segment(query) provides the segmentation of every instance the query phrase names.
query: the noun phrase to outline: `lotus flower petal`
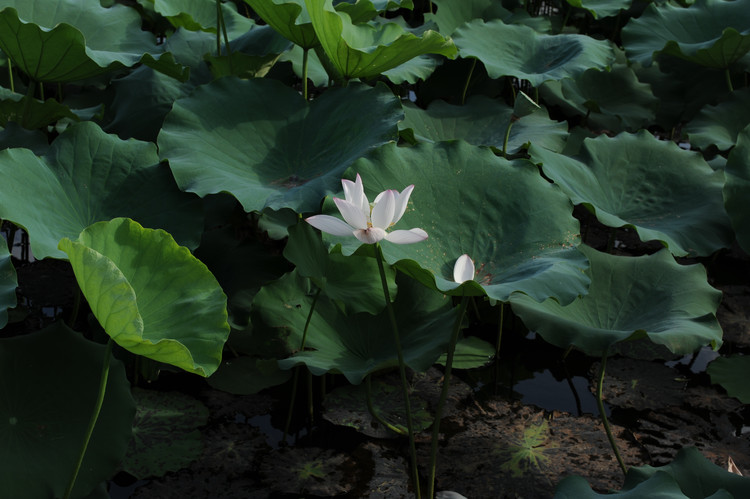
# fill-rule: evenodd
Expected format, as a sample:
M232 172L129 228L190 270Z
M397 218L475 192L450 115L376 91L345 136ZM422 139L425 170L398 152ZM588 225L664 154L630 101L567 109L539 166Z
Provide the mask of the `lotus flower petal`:
M454 279L457 283L462 283L468 281L473 280L475 275L475 266L468 254L464 254L458 258L455 264L453 273Z
M364 212L358 207L348 201L337 198L334 198L334 201L341 214L346 222L355 229L366 229L368 226L368 221Z
M307 222L314 227L324 232L341 237L350 236L354 234L355 229L340 219L327 215L316 215L307 218L306 221Z
M395 200L396 191L388 190L380 194L381 199L375 203L372 211L371 220L373 227L376 227L386 229L390 226L393 220L396 206L396 198Z
M410 244L423 241L428 238L428 234L421 228L414 228L409 230L398 230L388 233L385 238L387 241L397 244Z

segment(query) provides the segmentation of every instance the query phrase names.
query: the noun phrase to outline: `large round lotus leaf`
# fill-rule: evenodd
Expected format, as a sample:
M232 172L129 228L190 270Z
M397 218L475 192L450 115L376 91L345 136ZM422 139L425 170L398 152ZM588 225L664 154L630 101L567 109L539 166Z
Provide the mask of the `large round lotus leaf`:
M659 499L689 499L682 491L678 483L668 473L660 472L627 491L620 491L615 494L606 493L602 494L594 492L584 477L578 476L570 476L563 479L556 488L554 499L602 499L611 498L616 495L618 499L640 499L644 498ZM726 499L720 497L712 499Z
M369 157L354 164L350 171L361 175L366 193L371 200L380 192L387 189L401 190L411 184L415 185L407 211L394 230L418 227L428 232L428 239L419 243L403 245L381 242L385 259L429 287L450 294L485 295L505 302L513 291L523 291L540 300L553 296L566 304L585 292L588 280L583 272L587 260L575 247L580 241L578 220L573 219L571 202L558 188L542 178L535 167L526 160L508 161L494 155L491 150L456 141L451 143L423 144L410 148L400 148L390 144L382 147ZM475 261L476 278L460 287L453 279L453 270L456 259L466 253ZM341 243L344 255L353 253L361 244L355 239L323 235L330 243Z
M584 203L594 211L599 221L610 227L634 227L642 241L659 240L676 256L693 255L707 255L732 243L732 235L720 192L723 186L723 174L712 169L698 153L683 150L673 143L656 139L645 130L636 135L623 133L613 138L605 136L585 140L577 156L572 158L533 146L529 150L533 161L543 164L544 173L563 189L575 204Z
M737 141L738 135L744 128L750 124L750 88L743 88L730 94L725 101L715 106L708 105L701 110L697 116L684 127L684 132L688 134L691 144L701 149L705 149L712 145L716 145L719 150L724 151L733 147Z
M709 342L715 350L721 345L722 332L715 315L722 294L707 283L705 269L700 265L679 265L665 248L654 255L631 257L609 255L581 245L580 249L589 257L590 268L586 273L592 278L588 294L566 306L550 299L540 303L525 294L514 294L510 300L513 310L530 330L536 331L547 341L562 348L574 346L591 356L602 356L615 343L646 336L655 343L664 345L674 353L687 355Z
M331 89L309 104L294 90L276 81L259 79L244 81L232 78L224 78L198 88L191 97L176 101L157 139L161 156L168 159L180 188L203 196L210 193L229 192L241 202L246 211L261 211L265 206L275 210L290 208L300 212L318 210L321 197L340 188L340 174L355 160L372 148L395 138L397 133L396 123L402 118L401 105L388 88L382 85L372 88L360 85Z
M96 402L105 347L92 342L58 322L42 331L0 340L0 395L0 481L3 498L43 498L62 497L68 485L81 448L92 411ZM97 485L115 472L127 449L135 408L122 362L112 359L103 404L72 494L74 498L86 497Z
M166 165L160 165L154 144L132 140L123 141L113 135L107 135L93 122L85 122L72 126L54 141L49 151L40 158L27 149L8 149L0 152L0 171L4 187L0 191L0 218L7 219L25 228L29 234L34 256L39 259L47 257L66 258L56 246L62 237L75 238L84 229L93 223L121 216L134 218L144 225L169 230L181 243L191 247L197 246L202 226L201 201L195 197L179 191Z
M393 22L354 25L348 15L337 12L332 5L332 0L304 0L317 37L331 64L340 77L345 79L374 77L422 54L440 54L451 58L455 57L456 48L451 40L432 30L424 31L419 37Z
M674 3L650 4L639 18L632 18L622 30L622 41L630 60L648 67L652 62L654 53L659 52L677 57L711 68L727 68L733 63L744 57L750 50L750 3L746 0L698 0L686 9Z
M107 222L99 222L83 230L76 242L64 237L59 248L67 253L82 292L96 317L107 333L121 346L136 354L173 365L206 377L214 372L220 363L223 346L229 334L225 296L217 282L206 266L194 257L187 248L179 246L170 235L162 230L145 229L135 222L124 217Z
M201 30L216 33L218 24L217 17L217 0L154 0L154 10L165 17L176 27L181 27L193 31ZM254 25L253 20L238 13L235 5L231 2L220 2L222 17L226 29L227 35L230 40L242 35L251 29Z
M566 0L571 6L584 9L591 13L595 19L609 17L618 15L620 11L629 9L632 3L632 0Z
M538 33L532 28L521 25L509 25L497 20L486 23L480 18L460 27L455 31L454 38L461 57L475 57L483 63L490 77L497 78L504 76L511 76L529 81L532 86L537 86L548 80L558 80L569 77L574 77L590 68L604 68L613 61L614 56L609 42L598 40L584 35L572 34L547 35Z
M742 355L736 355L729 357L721 357L714 360L708 365L707 372L710 375L712 383L721 385L727 392L727 394L738 399L744 404L750 403L750 386L747 382L750 376L750 356Z
M64 82L85 79L118 67L131 66L141 61L151 65L170 67L174 65L170 57L156 61L152 55L162 53L154 35L141 29L141 18L136 10L119 4L104 9L99 3L83 0L0 0L0 48L6 53L16 66L36 81L53 82Z
M16 291L17 283L16 272L12 262L7 243L0 235L0 330L7 324L8 314L6 309L16 307Z
M280 368L288 369L302 363L315 375L331 372L341 373L353 384L359 384L367 374L399 365L390 319L386 310L375 316L365 313L345 316L336 304L321 293L317 301L307 334L305 350L279 361ZM394 306L405 363L416 371L426 370L445 350L454 326L455 314L449 299L422 286L411 279L398 280L399 290ZM285 339L290 350L299 348L305 324L314 298L305 292L304 280L294 271L278 281L263 288L256 297L254 305L263 322L281 334L287 335Z
M468 0L457 2L450 0L432 0L437 7L437 13L425 13L425 21L434 21L438 26L440 33L446 36L450 35L460 26L466 22L481 18L486 21L497 19L505 19L511 15L509 11L503 7L501 3L490 0Z
M303 0L244 0L263 20L274 29L296 45L306 49L317 47L319 43Z
M506 153L515 153L529 144L533 143L552 150L561 150L568 134L566 123L550 120L547 111L541 108L521 118L515 115L514 110L500 101L481 96L473 96L462 106L454 106L439 100L433 101L425 111L410 103L404 103L405 119L398 125L401 130L412 129L415 138L419 140L438 141L457 139L462 139L472 144L490 146L499 151L503 149L507 129L512 123Z
M737 144L729 155L725 168L726 183L723 190L725 207L734 229L738 243L746 252L750 253L750 124L738 135Z

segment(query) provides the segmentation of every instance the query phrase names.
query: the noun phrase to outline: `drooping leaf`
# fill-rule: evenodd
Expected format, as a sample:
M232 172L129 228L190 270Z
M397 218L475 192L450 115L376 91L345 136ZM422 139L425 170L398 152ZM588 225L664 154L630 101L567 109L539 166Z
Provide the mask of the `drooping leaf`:
M286 38L304 49L311 49L317 47L319 43L303 0L245 0L266 23Z
M181 27L191 31L199 30L216 33L218 22L216 0L153 0L154 10L165 17L176 27ZM243 16L238 13L235 5L231 2L220 2L223 20L225 24L228 38L232 40L248 32L254 25L253 20Z
M425 13L425 21L433 20L438 25L440 33L446 36L450 35L460 26L475 19L482 19L485 21L500 19L506 20L511 14L508 10L503 7L501 3L490 0L468 0L457 2L450 0L432 0L437 7L437 13Z
M619 499L638 499L642 498L665 499L685 499L689 498L681 490L679 484L668 474L664 472L657 472L650 478L644 481L627 491L623 491L613 494L601 494L593 491L585 478L578 476L572 476L564 478L557 488L553 499L599 499L615 497ZM713 499L725 499L717 497Z
M0 87L0 126L5 126L12 121L21 124L26 128L30 130L42 128L54 123L62 118L69 118L77 121L78 117L65 105L59 103L53 99L48 99L44 101L33 99Z
M340 174L355 160L371 149L396 137L396 124L402 117L400 103L383 84L373 88L357 85L329 90L309 104L297 92L276 81L260 79L244 81L228 77L198 88L190 97L176 101L157 140L162 158L168 159L178 184L182 189L204 196L211 193L229 192L241 202L246 211L261 211L265 206L275 210L290 208L300 212L317 210L321 199L328 193L340 190Z
M264 359L247 356L225 359L215 373L207 379L210 386L219 390L238 395L248 395L257 393L264 389L285 383L291 378L292 371L279 369L277 359Z
M479 59L484 65L491 78L510 76L527 80L535 87L546 81L574 77L590 68L604 68L614 60L612 49L608 42L598 40L584 35L570 34L547 35L539 33L527 26L506 24L498 20L485 23L482 19L477 19L458 28L455 32L454 38L461 57L465 58L472 57Z
M729 155L725 168L726 182L723 189L723 195L725 207L734 229L737 240L740 245L746 252L750 252L750 124L744 130L739 133L736 146Z
M691 144L701 149L705 149L712 145L716 145L719 150L724 151L733 147L737 141L739 133L750 124L750 88L735 90L726 100L715 106L708 105L702 109L694 119L685 125L684 131L688 134Z
M393 230L420 227L428 233L428 239L415 244L398 245L384 240L382 247L385 259L429 287L450 294L485 295L504 302L513 291L523 291L540 300L553 296L566 303L585 292L588 280L582 271L586 266L585 257L574 248L579 242L579 223L573 218L571 202L562 192L541 177L535 167L526 160L508 161L497 157L488 149L457 141L452 143L422 144L409 148L386 145L352 165L349 176L360 173L369 200L385 189L402 189L411 184L415 185L407 211ZM461 286L452 279L455 260L465 252L474 260L477 271L476 279ZM344 255L352 254L360 245L356 238L342 238L324 234L324 239L333 244L341 244ZM324 209L335 210L328 201ZM538 204L528 200L545 200Z
M94 314L106 332L120 345L133 353L171 364L202 376L208 376L216 370L220 362L222 350L229 333L226 308L226 297L210 271L185 248L178 245L170 235L162 230L145 229L135 222L125 218L118 218L108 222L99 222L85 229L75 241L63 237L59 246L68 255L80 287Z
M92 342L58 322L41 331L0 340L0 377L6 382L0 383L0 481L4 497L63 497L78 457L93 407L96 401L105 347ZM114 473L127 448L135 409L124 367L120 361L112 358L103 404L71 497L78 498L84 497Z
M453 368L458 369L471 369L485 366L492 361L496 353L495 346L475 336L470 336L461 339L457 342L453 361ZM444 354L435 362L444 366L448 355Z
M12 308L16 306L16 293L17 281L16 272L11 260L11 257L8 249L8 245L4 238L0 237L0 330L7 324L8 316L7 308Z
M707 372L711 377L711 383L720 385L726 390L728 395L735 397L745 404L750 403L750 388L747 382L750 371L750 356L735 355L730 357L720 357L711 362L708 366Z
M595 19L609 17L618 15L620 11L629 9L632 3L632 0L566 0L571 6L584 9L591 13Z
M722 332L715 315L722 294L707 283L705 269L700 265L683 266L678 264L666 249L655 254L638 257L608 255L582 245L581 249L589 259L590 268L587 272L592 281L587 294L565 307L550 298L541 303L526 295L520 293L512 295L510 300L513 310L530 330L536 331L547 341L562 348L573 346L592 356L602 356L615 343L647 336L653 342L667 346L674 353L683 354L690 353L709 343L715 350L721 345Z
M532 146L529 153L535 162L542 163L544 172L567 193L575 204L583 203L592 209L600 222L611 227L634 227L642 241L659 240L677 257L689 254L706 255L731 244L731 233L720 193L723 185L722 173L713 171L697 153L683 150L673 143L658 140L645 131L635 134L623 133L614 138L603 136L593 139L585 139L580 152L573 158Z
M42 158L25 149L10 149L0 152L0 170L5 188L0 190L0 218L10 220L26 229L30 236L32 252L39 259L47 257L65 258L56 246L62 237L76 238L81 231L93 223L121 216L129 216L147 226L169 230L181 243L191 247L197 246L202 226L201 201L178 190L166 165L160 165L154 144L132 140L124 141L105 133L93 122L84 122L70 127L54 141L48 152Z

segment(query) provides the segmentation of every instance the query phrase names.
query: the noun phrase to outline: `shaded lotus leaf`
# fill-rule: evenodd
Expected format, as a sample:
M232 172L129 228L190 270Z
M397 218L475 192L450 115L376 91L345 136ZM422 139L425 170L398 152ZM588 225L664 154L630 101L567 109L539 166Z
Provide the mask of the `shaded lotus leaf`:
M390 10L405 9L413 9L414 5L412 0L345 0L339 2L335 5L335 9L339 12L344 12L349 16L354 24L360 24L371 20L378 15Z
M423 110L411 103L404 102L404 120L398 124L403 133L411 128L415 140L436 142L446 140L463 139L472 144L490 146L497 151L502 151L508 126L513 122L508 139L507 152L513 154L532 143L554 150L562 150L567 134L567 123L550 120L546 110L540 108L517 120L512 120L515 115L514 109L497 100L481 96L472 96L463 106L454 106L439 100L432 101L427 109Z
M585 478L578 476L565 477L556 488L554 499L594 499L615 497L625 499L655 498L662 499L685 499L689 497L682 492L679 484L668 474L664 472L657 472L651 477L627 491L620 491L614 494L601 494L593 491ZM719 496L713 499L724 499Z
M307 78L315 87L324 87L328 86L329 78L315 51L310 51L308 54ZM303 70L303 49L295 44L290 50L284 53L279 57L279 61L284 62L291 62L294 73L297 77L302 78Z
M425 21L434 21L438 26L440 33L446 36L450 35L460 26L475 19L481 19L488 21L499 19L507 20L507 18L511 16L511 12L504 8L501 3L490 0L468 0L457 2L450 0L433 0L433 4L437 5L437 13L425 13Z
M743 58L750 50L750 10L746 1L714 0L698 0L687 8L672 3L650 4L640 17L631 19L622 29L622 41L630 60L646 66L650 65L656 52L671 55L710 68L724 69Z
M170 69L180 73L179 66L164 58L153 34L141 30L141 18L136 10L122 5L116 4L108 8L82 0L1 0L0 8L0 47L16 66L35 81L48 82L66 82L86 79L111 70L143 62L159 69Z
M457 342L452 366L456 369L472 369L484 366L491 362L495 355L496 351L495 346L475 336L470 336L461 339ZM444 366L447 358L447 354L443 354L438 359L436 363Z
M620 11L629 9L632 3L632 0L567 0L569 5L587 10L596 19L609 17L618 15Z
M535 87L546 81L574 77L590 68L603 68L613 62L614 56L609 42L597 40L584 35L572 34L544 35L527 26L506 24L498 20L485 23L482 19L477 19L458 28L454 34L455 43L459 49L459 55L464 58L475 57L483 63L490 77L495 78L510 76L527 80Z
M288 447L266 455L260 464L260 471L264 484L271 490L286 494L300 496L311 495L319 497L334 497L344 495L351 491L356 483L356 473L347 473L346 470L357 469L358 464L353 456L330 449L324 449L312 447Z
M334 302L322 294L318 298L308 329L305 350L278 362L281 368L290 369L296 365L305 364L313 374L318 375L328 372L342 373L351 384L359 384L367 374L398 365L391 324L386 310L375 316L367 313L362 313L345 316ZM394 305L406 365L417 371L425 371L446 348L454 323L455 313L444 296L429 290L412 280L398 280L399 292ZM256 296L254 307L263 323L288 336L283 339L291 351L299 348L306 320L314 299L311 293L305 291L304 279L293 272L266 286Z
M738 243L746 252L750 252L750 124L743 131L739 133L736 146L730 153L725 168L726 183L723 189L723 194L725 206L735 232Z
M184 28L191 31L205 31L216 34L218 24L216 0L148 0L153 2L154 10L168 19L173 26ZM238 13L235 5L231 2L220 2L223 20L225 24L228 37L231 40L249 31L255 24L253 20Z
M111 221L93 224L82 232L75 242L63 237L59 248L67 253L82 292L96 317L104 329L118 344L132 353L170 364L199 375L208 376L218 368L224 343L229 335L226 307L226 297L208 268L193 256L187 248L178 245L170 235L162 230L145 229L135 222L125 218L118 218Z
M245 356L235 358L225 359L214 374L208 378L208 383L213 388L237 395L246 395L255 394L267 388L285 383L291 378L292 371L279 369L277 359L263 359Z
M705 149L714 144L721 151L726 151L734 146L741 131L750 124L750 88L745 88L732 92L725 101L715 106L708 105L702 109L695 118L685 125L684 132L688 134L691 145L701 149Z
M623 487L624 490L629 490L661 473L666 473L676 481L685 495L691 498L714 498L718 499L746 497L750 496L750 478L732 473L718 466L710 461L695 447L688 447L680 450L674 460L666 466L655 467L649 466L631 467L627 473Z
M262 19L266 23L286 38L304 49L315 48L319 43L305 5L304 0L245 0Z
M17 302L16 294L17 280L16 272L12 262L7 243L4 238L0 237L0 330L6 325L8 320L8 314L7 309L15 307Z
M400 103L386 86L380 84L374 88L358 85L332 89L308 104L297 91L276 81L261 79L244 81L228 77L197 88L190 97L177 100L166 119L158 140L160 154L168 160L178 184L182 189L202 195L227 191L239 200L246 211L259 211L266 207L276 210L287 207L299 212L317 210L324 195L340 190L340 174L355 160L371 149L396 137L396 125L402 115Z
M732 236L720 193L724 182L722 172L714 172L698 153L683 150L672 142L660 141L644 130L636 134L623 133L613 138L601 136L595 139L585 139L578 155L572 158L536 147L532 144L529 152L534 162L543 164L544 173L565 191L575 204L583 203L594 212L599 222L611 227L633 227L642 241L659 240L676 256L695 255L708 255L731 244Z
M382 74L393 83L398 84L407 83L414 84L421 80L426 80L435 70L441 62L441 59L431 55L421 55L407 61L392 69L383 72Z
M720 385L726 390L727 394L738 399L745 404L750 403L750 387L747 382L750 372L750 356L735 355L730 357L720 357L711 362L708 366L707 371L711 378L711 383Z
M203 445L199 427L205 425L208 419L208 409L199 401L192 397L179 392L166 392L133 388L132 393L136 403L136 414L133 423L133 436L122 464L122 469L139 479L155 476L162 476L168 472L188 467L191 462L199 458Z
M22 127L18 123L10 122L5 125L4 129L0 129L0 150L15 147L20 147L32 150L36 155L44 155L49 147L46 134L40 130L28 130Z
M540 94L547 103L563 108L567 113L584 116L589 127L618 131L625 130L635 131L655 121L655 114L659 101L653 94L649 85L640 82L630 67L618 64L608 71L600 71L596 69L587 70L575 78L547 82L540 88Z
M0 87L0 126L6 126L10 122L17 122L25 128L30 130L42 128L54 123L62 118L69 118L78 122L78 117L72 112L68 106L59 103L53 99L48 99L44 101L33 99Z
M200 237L202 217L200 200L177 190L167 166L159 164L155 144L132 140L124 141L105 133L93 122L83 122L70 127L53 142L48 152L42 157L35 156L30 150L18 148L0 151L0 170L6 188L0 190L0 218L11 220L29 233L33 255L39 259L47 257L66 258L56 246L62 237L75 238L84 229L93 223L121 216L130 216L146 226L163 228L170 231L181 243L194 248Z
M570 200L555 186L543 179L533 165L525 160L509 161L494 155L491 150L456 141L451 143L423 144L408 148L400 148L392 144L384 146L352 165L350 176L360 173L369 200L385 189L401 190L411 184L415 185L407 210L394 230L418 227L428 232L428 239L419 243L401 245L383 241L382 248L385 259L430 288L452 295L485 295L504 302L513 291L523 291L540 300L553 296L566 304L585 292L588 280L582 271L586 266L585 257L574 248L579 242L579 223L572 216ZM466 252L475 261L476 277L461 286L453 280L453 269L457 258ZM360 248L359 240L323 234L324 239L332 244L341 244L343 254L348 255ZM325 210L334 215L334 204L326 201ZM529 203L530 199L544 199L544 204ZM364 245L358 254L372 249Z
M0 384L0 454L0 481L4 497L63 497L73 472L97 397L105 347L87 340L80 334L69 329L60 321L41 331L0 340L0 375L6 382ZM120 361L111 358L105 398L71 497L84 498L102 482L113 475L127 448L135 409L124 367Z
M264 77L275 64L281 54L289 49L292 45L288 40L268 26L259 26L230 42L231 55L223 54L219 56L207 54L204 58L209 65L214 78L232 75L247 79Z
M428 30L418 36L393 22L382 24L352 24L350 17L334 10L331 0L305 0L308 12L320 44L337 75L345 79L375 77L420 55L427 54L440 54L451 58L455 57L456 48L451 40L445 38L436 31Z
M524 294L514 294L510 300L514 313L519 316L527 327L541 335L546 341L562 348L574 346L588 355L602 357L615 343L646 337L658 344L666 345L672 353L683 354L691 353L707 343L717 350L722 342L722 332L715 315L722 294L707 283L705 269L700 265L679 265L665 248L652 255L633 257L609 255L581 245L580 249L589 257L590 267L587 273L591 279L588 294L566 306L562 306L556 300L549 299L541 303Z

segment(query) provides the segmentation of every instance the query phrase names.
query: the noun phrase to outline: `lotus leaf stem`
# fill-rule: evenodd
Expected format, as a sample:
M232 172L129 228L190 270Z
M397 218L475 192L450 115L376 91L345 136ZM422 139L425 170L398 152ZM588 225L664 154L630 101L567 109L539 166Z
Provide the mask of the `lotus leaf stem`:
M302 78L303 80L303 97L307 102L308 98L308 67L309 49L304 47L303 52Z
M110 336L107 343L103 361L97 398L85 435L83 444L69 484L62 499L69 499L72 492L85 455L91 437L100 413L104 398L108 379L111 356L114 342Z
M496 352L495 354L496 362L499 358L499 356L501 345L503 331L504 317L505 303L501 301L500 306L499 319L497 340L496 345Z
M229 43L227 31L220 0L216 0L217 16L217 55L222 56L221 45L221 35L223 34L226 49L227 53L230 72L233 75L234 73L231 55L232 55Z
M407 435L407 431L402 427L397 426L390 423L381 417L377 412L372 402L371 375L369 374L365 377L366 401L368 410L374 419L389 430L399 435Z
M455 350L468 302L468 297L463 295L460 303L458 314L454 328L448 347L444 374L440 397L436 410L432 430L431 447L427 497L431 499L434 497L439 434L439 430L442 414L450 386L450 382Z
M29 126L31 114L31 104L34 98L34 92L36 84L35 80L29 80L28 85L27 92L25 98L22 121L25 128L32 128Z
M473 73L474 70L476 66L477 58L473 58L473 61L466 80L463 90L461 100L461 104L463 105L465 104L466 96L468 89Z
M725 75L727 86L730 92L733 92L733 86L730 73L729 68L725 68Z
M606 350L602 357L599 373L598 380L596 397L598 409L601 416L604 428L613 451L623 474L627 474L627 468L620 453L610 427L605 411L602 399L602 393L604 377L608 352Z
M376 242L375 247L376 258L378 266L389 318L392 326L397 354L398 358L399 370L402 386L407 419L407 426L409 438L409 445L415 495L416 499L421 499L419 479L419 473L417 465L416 450L414 435L414 428L409 395L409 387L406 376L406 371L397 323L389 291L383 263L383 259L380 244Z
M9 80L11 92L15 92L14 81L12 67L12 63L10 58L7 59L8 63L8 66Z

